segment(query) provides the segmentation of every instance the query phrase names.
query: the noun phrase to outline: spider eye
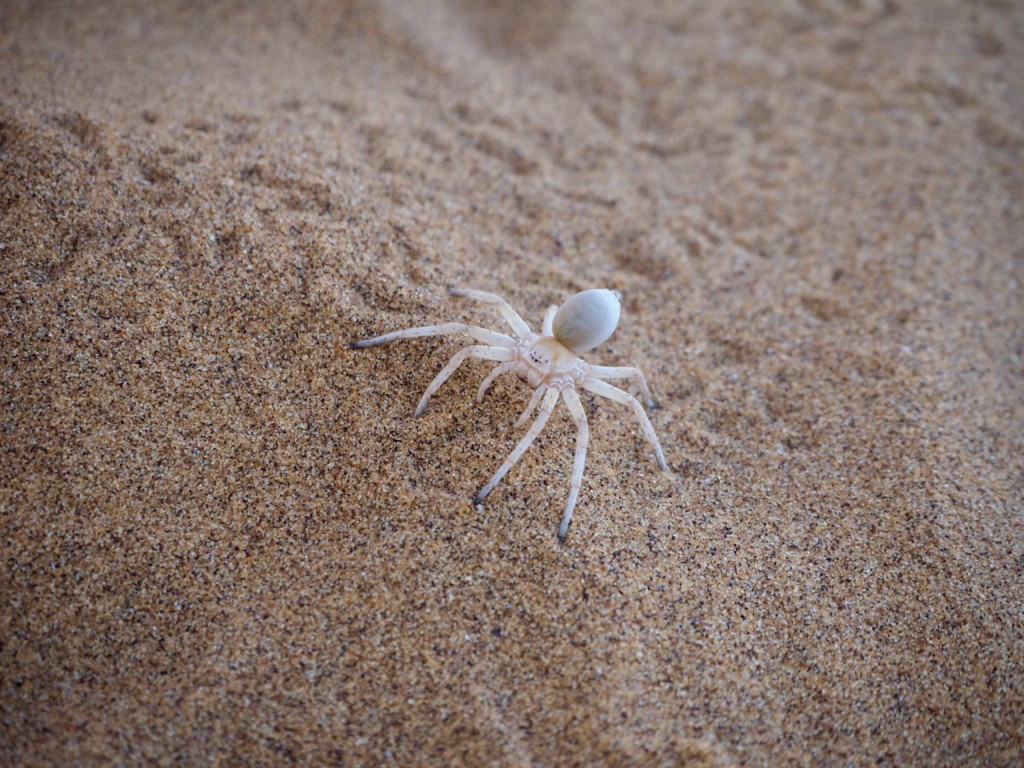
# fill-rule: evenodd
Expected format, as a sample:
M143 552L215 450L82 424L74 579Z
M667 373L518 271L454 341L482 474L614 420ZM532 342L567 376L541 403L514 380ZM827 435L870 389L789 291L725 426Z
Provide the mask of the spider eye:
M594 348L611 336L617 326L621 310L621 295L617 292L605 289L591 289L576 294L568 299L556 312L553 323L553 332L556 339L573 352L584 352Z

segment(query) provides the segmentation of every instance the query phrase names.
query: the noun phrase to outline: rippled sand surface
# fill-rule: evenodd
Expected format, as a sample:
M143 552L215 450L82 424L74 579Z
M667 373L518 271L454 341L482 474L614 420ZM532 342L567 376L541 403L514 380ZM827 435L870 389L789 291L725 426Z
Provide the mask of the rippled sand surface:
M1024 9L1020 3L901 0L684 3L500 2L32 2L0 7L0 542L0 762L5 764L442 765L1014 765L1024 760ZM500 292L535 326L547 307L586 287L613 287L626 297L620 329L589 361L642 367L661 406L650 414L674 473L661 473L627 408L585 395L591 447L579 505L566 543L554 536L569 487L575 427L563 410L480 508L470 500L513 447L529 388L503 377L480 406L473 397L489 366L467 362L415 419L420 393L462 342L448 337L352 351L348 342L405 327L457 320L501 328L496 312L447 295L449 285Z

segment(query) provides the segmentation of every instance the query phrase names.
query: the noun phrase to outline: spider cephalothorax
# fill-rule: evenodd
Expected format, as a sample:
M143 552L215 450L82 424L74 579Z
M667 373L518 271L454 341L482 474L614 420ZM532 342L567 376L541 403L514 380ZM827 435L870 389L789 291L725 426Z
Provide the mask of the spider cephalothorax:
M466 289L450 289L450 293L495 305L511 328L514 336L460 323L411 328L352 343L352 349L388 343L400 339L463 333L483 344L464 348L455 354L424 392L415 413L422 414L429 400L468 356L501 363L482 381L476 400L481 402L488 388L499 375L512 372L534 389L534 393L515 426L522 426L539 405L539 412L533 424L498 470L473 499L478 505L517 462L542 430L561 396L577 426L578 432L571 488L558 535L563 540L570 524L581 486L589 433L587 421L577 387L630 406L654 452L660 467L669 471L658 439L641 403L631 394L607 383L607 379L630 379L636 382L649 407L654 405L645 379L638 368L589 365L577 355L595 348L612 335L620 319L621 297L616 291L593 289L574 294L560 307L550 306L544 318L541 335L536 334L505 300L494 294Z

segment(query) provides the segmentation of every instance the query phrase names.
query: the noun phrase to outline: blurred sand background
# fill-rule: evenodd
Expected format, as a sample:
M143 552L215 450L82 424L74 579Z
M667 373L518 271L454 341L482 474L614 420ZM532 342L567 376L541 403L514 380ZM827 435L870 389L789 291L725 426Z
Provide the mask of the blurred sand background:
M7 2L0 5L0 396L3 570L0 580L0 764L13 765L187 764L192 765L1020 765L1024 758L1024 4L1007 0L817 0L627 3L451 0L251 2ZM650 413L675 474L661 474L626 409L586 396L592 439L581 498L567 543L554 537L571 476L574 427L564 411L479 510L470 499L516 442L511 426L530 394L514 377L500 380L481 407L472 398L488 366L467 363L415 420L417 398L461 341L436 338L353 352L348 341L413 325L461 320L501 327L496 312L446 296L449 284L499 292L535 324L547 307L588 286L624 292L623 324L590 361L642 367L662 408Z

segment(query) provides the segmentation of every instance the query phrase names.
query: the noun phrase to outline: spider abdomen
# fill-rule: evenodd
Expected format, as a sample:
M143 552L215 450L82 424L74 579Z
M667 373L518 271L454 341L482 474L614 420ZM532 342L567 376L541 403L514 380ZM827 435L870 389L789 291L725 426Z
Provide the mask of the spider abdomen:
M589 289L576 294L559 307L553 319L552 330L555 338L565 347L575 353L585 352L598 346L611 336L618 324L621 308L621 296L618 292L605 289Z

